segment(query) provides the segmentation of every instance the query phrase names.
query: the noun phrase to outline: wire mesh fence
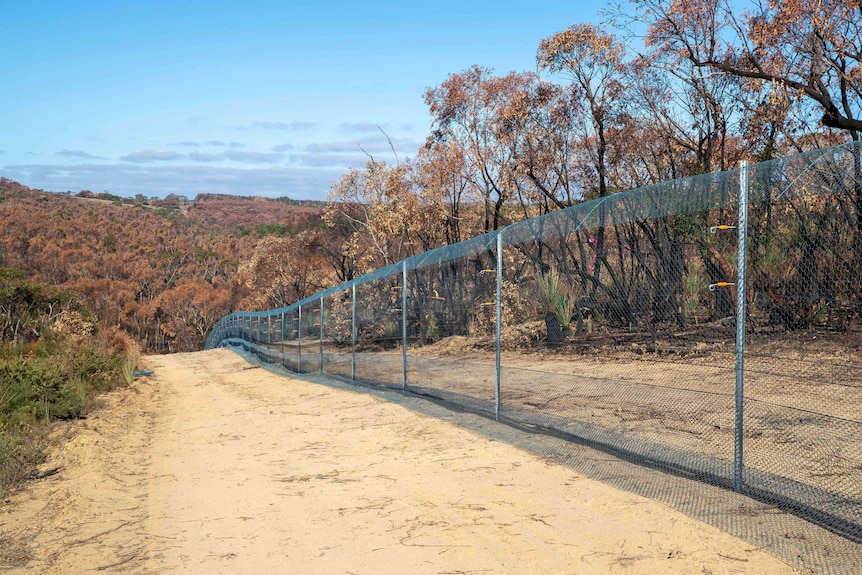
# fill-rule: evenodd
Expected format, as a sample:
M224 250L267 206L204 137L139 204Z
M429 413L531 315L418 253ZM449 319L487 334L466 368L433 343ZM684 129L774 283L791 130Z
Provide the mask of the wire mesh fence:
M480 237L415 256L320 293L285 309L227 315L211 333L206 346L243 345L260 358L298 372L315 371L431 395L497 418L532 425L754 497L795 512L854 541L862 541L862 360L859 355L862 340L862 147L854 143L719 173L678 180L612 195L517 223Z

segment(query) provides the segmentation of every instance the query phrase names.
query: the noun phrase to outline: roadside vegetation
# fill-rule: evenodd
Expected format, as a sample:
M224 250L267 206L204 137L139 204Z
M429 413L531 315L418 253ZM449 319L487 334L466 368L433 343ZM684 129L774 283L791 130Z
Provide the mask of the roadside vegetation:
M21 270L0 267L0 496L34 476L45 459L45 439L52 422L83 417L94 404L98 394L127 383L134 374L128 369L137 359L137 347L129 337L115 328L101 329L92 313L82 306L77 294L29 281Z

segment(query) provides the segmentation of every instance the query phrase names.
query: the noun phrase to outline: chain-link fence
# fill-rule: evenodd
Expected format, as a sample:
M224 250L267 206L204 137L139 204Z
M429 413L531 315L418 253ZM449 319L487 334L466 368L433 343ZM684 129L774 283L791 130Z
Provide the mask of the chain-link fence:
M206 346L243 345L261 359L300 372L316 371L434 396L498 419L524 423L610 450L622 456L743 493L795 513L855 541L862 540L862 320L862 147L852 144L615 194L508 226L496 232L419 255L324 291L285 309L228 315L213 329Z

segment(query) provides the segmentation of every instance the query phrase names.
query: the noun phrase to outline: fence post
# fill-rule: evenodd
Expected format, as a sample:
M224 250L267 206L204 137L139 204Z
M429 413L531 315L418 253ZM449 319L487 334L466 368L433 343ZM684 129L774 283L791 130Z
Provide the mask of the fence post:
M301 304L298 308L298 324L297 328L298 346L298 353L297 372L302 374L302 348L301 344L302 318L302 308Z
M260 360L260 347L259 345L261 338L260 316L254 316L254 326L252 329L252 335L251 339L254 351L255 356Z
M319 302L319 370L322 374L324 367L324 353L323 349L324 335L324 297L321 295Z
M285 362L285 350L284 346L285 332L285 313L283 310L281 314L280 327L280 349L281 359L280 363L282 367L286 367Z
M735 420L734 447L734 490L741 493L743 487L743 422L744 400L744 360L746 331L745 327L746 313L746 273L747 229L747 213L749 189L748 172L748 163L743 160L740 170L739 204L738 225L738 268L736 284L737 295L736 340L735 349L736 353Z
M407 390L407 290L407 267L406 260L402 260L402 276L401 280L402 292L401 310L402 312L402 389Z
M356 377L356 340L357 336L356 323L356 285L352 283L351 290L351 337L352 341L351 360L351 380L355 381Z
M502 312L502 230L498 230L496 238L496 313L496 325L495 338L496 356L495 401L495 420L499 422L501 406L501 332Z

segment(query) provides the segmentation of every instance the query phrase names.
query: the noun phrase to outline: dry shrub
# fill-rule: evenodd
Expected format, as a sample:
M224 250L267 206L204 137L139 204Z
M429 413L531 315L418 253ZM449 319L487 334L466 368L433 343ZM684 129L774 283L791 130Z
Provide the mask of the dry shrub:
M80 311L73 309L67 309L58 314L51 325L51 329L57 334L63 336L69 336L81 338L92 336L96 331L96 325L92 322L87 320Z

